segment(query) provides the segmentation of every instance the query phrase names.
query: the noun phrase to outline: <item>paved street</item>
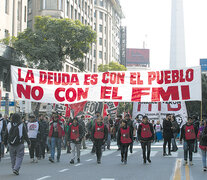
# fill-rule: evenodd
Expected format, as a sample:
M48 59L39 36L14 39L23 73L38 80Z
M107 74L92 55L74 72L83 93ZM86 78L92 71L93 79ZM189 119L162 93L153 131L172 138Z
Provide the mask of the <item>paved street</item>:
M125 165L121 164L120 157L120 151L117 151L117 146L116 148L115 142L112 142L111 150L107 150L103 152L102 162L99 166L96 162L96 156L90 153L91 147L91 142L87 142L89 148L81 151L81 163L72 165L69 164L70 159L70 155L65 153L64 150L61 157L61 161L59 163L55 162L54 164L50 163L47 158L36 163L31 164L28 153L27 151L26 153L22 167L20 171L20 176L12 175L10 165L10 160L8 155L5 156L0 164L0 180L44 180L42 179L50 180L54 180L59 179L64 180L68 179L75 180L135 180L140 179L149 180L156 179L163 180L180 179L203 180L207 178L207 173L202 171L202 166L201 157L199 153L194 154L194 165L190 167L189 166L183 167L183 155L182 146L179 145L179 150L173 154L169 157L162 157L162 142L153 144L152 148L151 157L152 163L144 165L142 160L141 149L139 144L135 143L133 154L129 154L128 163L129 164Z

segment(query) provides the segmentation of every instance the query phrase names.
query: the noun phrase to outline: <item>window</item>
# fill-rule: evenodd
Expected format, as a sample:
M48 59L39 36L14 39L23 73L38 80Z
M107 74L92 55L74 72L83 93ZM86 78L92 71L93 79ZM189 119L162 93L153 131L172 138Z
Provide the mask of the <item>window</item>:
M94 4L97 5L97 0L94 0Z
M9 37L9 32L6 28L5 31L5 37L4 35L5 38Z
M94 56L96 59L96 50L94 48Z
M104 3L103 0L100 0L100 6L104 7Z
M62 10L62 0L42 0L43 4L43 9L60 10Z
M26 22L27 13L27 9L25 5L24 10L24 22Z
M94 17L96 18L97 11L94 12Z
M73 19L73 6L71 6L71 19Z
M102 51L99 51L99 58L102 59L103 55Z
M103 25L99 24L99 32L103 32Z
M28 3L28 14L31 14L32 12L32 0L29 0Z
M66 65L66 72L69 72L69 65Z
M67 16L69 16L69 2L67 2L66 13Z
M8 14L9 14L9 0L5 0L5 13Z
M102 46L103 40L102 38L99 38L99 45Z
M75 10L75 21L77 18L77 10Z
M78 19L81 20L80 17L81 17L80 13L78 13Z
M18 2L17 13L17 20L20 21L21 19L21 2Z
M106 51L104 54L104 58L106 61Z
M96 23L94 23L94 31L96 31Z
M99 12L99 16L101 17L98 18L103 19L103 12Z

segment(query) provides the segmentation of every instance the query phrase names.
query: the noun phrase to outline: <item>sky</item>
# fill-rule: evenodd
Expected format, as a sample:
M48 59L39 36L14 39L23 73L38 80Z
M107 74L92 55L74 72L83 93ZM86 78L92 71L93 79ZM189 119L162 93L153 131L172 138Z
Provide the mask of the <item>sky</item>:
M122 25L127 25L127 48L143 48L143 43L145 40L145 48L150 49L150 64L151 68L168 69L170 60L170 43L171 21L171 0L120 0L121 4L125 17L122 22ZM207 0L183 0L184 21L185 37L186 63L187 67L198 66L200 58L207 58Z

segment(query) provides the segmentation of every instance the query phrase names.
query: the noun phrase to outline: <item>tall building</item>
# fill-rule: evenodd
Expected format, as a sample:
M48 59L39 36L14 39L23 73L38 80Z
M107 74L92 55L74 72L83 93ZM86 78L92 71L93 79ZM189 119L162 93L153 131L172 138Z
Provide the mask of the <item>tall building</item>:
M186 66L185 46L184 27L183 7L183 0L172 0L172 4L171 23L171 36L170 55L170 67L171 69L178 68L182 68Z
M28 27L32 28L34 24L34 19L36 15L45 16L49 16L57 18L69 18L75 20L80 20L83 24L92 26L90 27L97 32L97 42L93 44L91 49L89 53L84 57L85 67L86 71L96 72L99 64L107 64L111 61L119 61L120 57L120 31L121 19L123 15L120 4L118 0L28 0ZM69 72L77 72L78 68L75 67L69 58L64 65L64 71Z
M27 28L27 0L0 0L0 39L2 39L6 38L10 36L17 36L17 34ZM13 48L10 47L0 43L0 90L1 94L0 96L4 97L4 99L12 99L13 94L11 93L10 74L10 65L14 63L14 62L17 58L16 54ZM13 110L9 112L14 112L14 104L13 100L7 107L6 105L8 101L1 101L1 97L0 98L0 113L7 114L8 114L8 107L12 106Z
M23 31L26 27L27 29L27 0L1 0L0 5L0 28L0 39L7 38L5 37L12 36L17 36L18 33Z

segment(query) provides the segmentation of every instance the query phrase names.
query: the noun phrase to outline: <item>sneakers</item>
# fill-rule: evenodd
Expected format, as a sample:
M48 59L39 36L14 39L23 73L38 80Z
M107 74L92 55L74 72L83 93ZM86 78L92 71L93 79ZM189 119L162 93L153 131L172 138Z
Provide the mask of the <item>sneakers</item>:
M54 160L50 157L49 156L49 161L53 163L54 163Z
M38 159L36 157L34 160L34 163L38 163Z
M163 153L163 156L167 156L167 154L165 153Z
M204 166L203 171L207 171L207 167L205 167Z
M193 166L193 164L191 160L189 163L190 166Z
M34 158L31 158L30 162L33 163L34 163Z
M122 157L121 160L122 164L124 161Z
M19 171L14 169L13 172L15 175L19 175Z
M124 160L124 164L126 165L127 164L127 160Z
M151 161L148 157L147 160L150 164L151 162Z
M143 163L146 164L146 159L145 160L144 158Z
M77 161L77 163L80 163L80 158L78 158Z
M74 160L72 159L71 158L70 164L74 164Z
M183 165L185 166L189 163L185 160Z

